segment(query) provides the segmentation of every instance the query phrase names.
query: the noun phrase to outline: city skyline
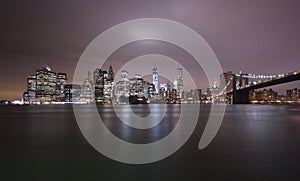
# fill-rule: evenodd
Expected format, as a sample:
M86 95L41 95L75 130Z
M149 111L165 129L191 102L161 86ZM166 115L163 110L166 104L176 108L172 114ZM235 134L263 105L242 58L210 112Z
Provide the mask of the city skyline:
M2 128L0 134L2 159L1 178L5 180L52 180L56 181L99 180L104 181L127 180L134 181L147 180L151 181L214 180L299 180L300 130L300 0L132 0L28 0L24 1L2 1L0 8L0 123Z
M282 95L270 88L266 89L271 84L279 84L292 81L299 80L300 71L296 71L277 75L260 75L245 73L234 73L230 71L225 72L220 75L220 80L212 86L202 90L197 88L193 89L188 89L184 88L184 72L182 68L177 68L177 75L173 82L167 79L159 82L159 69L155 64L152 70L152 80L147 80L140 74L135 73L133 77L130 77L128 71L122 69L120 74L115 75L113 68L110 64L108 71L96 67L93 71L88 71L86 77L81 84L76 84L68 83L68 77L66 73L52 71L49 66L36 69L36 74L29 74L27 81L27 89L23 94L22 103L29 104L60 103L83 103L116 104L143 103L213 103L256 103L299 103L300 99L300 88L293 88L286 90L286 94ZM238 98L243 95L243 91L247 90L247 98Z
M299 69L300 65L299 44L300 38L298 34L300 28L299 1L253 1L246 3L235 0L214 2L204 1L165 1L160 3L145 1L131 1L127 2L111 1L101 1L89 3L81 2L74 2L71 7L69 3L58 1L29 3L20 1L18 6L9 2L4 3L0 8L2 14L0 18L3 23L0 33L0 58L1 62L0 81L0 99L17 99L26 86L23 79L32 70L32 66L42 67L47 64L59 72L65 71L72 79L74 70L82 52L93 39L108 28L125 21L140 18L163 18L177 21L192 28L205 38L216 54L224 70L248 72L259 74L269 74L289 72ZM191 72L199 70L193 70L193 66L189 63L190 59L178 52L176 48L160 42L137 42L119 50L112 57L111 63L117 70L121 67L122 59L139 55L138 50L142 53L154 52L172 56L176 59L180 59ZM297 82L281 87L275 87L283 92L288 88L299 87ZM204 74L200 73L196 79L200 82L205 82L202 78ZM202 89L206 85L200 85Z
M67 74L59 72L57 73L51 70L52 69L48 66L36 69L36 74L30 74L27 79L27 89L23 94L22 101L26 104L36 104L56 102L81 102L90 103L92 102L104 104L121 104L130 102L132 96L136 96L139 98L146 99L144 103L164 98L161 100L165 101L170 99L174 102L178 102L177 98L183 100L183 94L184 90L183 83L183 68L177 68L177 77L172 84L169 79L165 85L164 81L158 81L158 69L155 65L152 70L152 81L148 81L139 74L136 74L130 78L128 72L125 70L121 70L120 80L115 79L115 74L111 65L110 64L108 71L102 69L96 68L92 71L87 71L87 77L83 80L82 84L76 84L68 83Z

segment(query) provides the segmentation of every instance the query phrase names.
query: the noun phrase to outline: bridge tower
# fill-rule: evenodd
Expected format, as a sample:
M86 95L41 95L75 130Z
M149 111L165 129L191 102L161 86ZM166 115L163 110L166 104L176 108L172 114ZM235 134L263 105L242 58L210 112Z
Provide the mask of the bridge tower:
M232 82L233 80L233 104L249 104L250 102L249 93L251 92L247 89L243 90L244 89L238 90L237 89L237 75L234 74L233 77Z

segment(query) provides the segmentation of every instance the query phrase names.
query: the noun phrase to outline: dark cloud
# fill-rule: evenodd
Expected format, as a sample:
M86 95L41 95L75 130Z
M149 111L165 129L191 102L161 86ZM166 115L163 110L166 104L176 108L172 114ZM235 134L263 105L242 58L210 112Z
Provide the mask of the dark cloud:
M198 0L148 1L144 0L126 1L119 0L99 1L63 1L59 0L43 1L17 1L12 0L0 3L0 20L1 24L0 35L0 98L19 98L26 87L25 81L27 75L34 73L35 69L46 64L50 65L54 71L66 71L71 78L77 62L81 54L89 43L102 32L112 26L128 20L140 18L164 18L180 22L192 28L205 38L215 52L225 70L241 71L246 72L271 74L292 71L300 69L300 56L299 52L300 46L300 10L299 12L300 2L296 0L255 0L251 1L245 0ZM300 87L298 82L287 85L291 87ZM282 90L285 88L275 87Z

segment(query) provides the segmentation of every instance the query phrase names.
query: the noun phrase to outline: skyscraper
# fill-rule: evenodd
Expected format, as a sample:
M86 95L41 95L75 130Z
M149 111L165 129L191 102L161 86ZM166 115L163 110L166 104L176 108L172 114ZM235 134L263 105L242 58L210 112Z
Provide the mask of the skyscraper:
M116 91L115 89L116 103L119 104L128 104L129 92L129 86L130 82L129 81L128 72L124 70L122 70L121 73L121 79L120 81L116 83Z
M27 90L24 94L23 99L25 104L29 104L40 103L55 101L64 101L65 99L65 93L64 88L66 84L67 86L67 74L65 73L58 73L51 71L50 67L45 67L37 69L35 75L32 75L28 76L27 81Z
M108 71L108 79L107 80L111 82L115 81L114 80L114 74L111 64Z
M140 74L135 74L135 77L130 79L129 90L130 88L130 95L133 96L143 96L147 97L144 94L144 86L145 82L141 76ZM147 88L148 90L148 87Z
M56 73L51 71L52 70L48 67L44 68L41 68L37 70L36 71L36 97L38 101L43 102L51 101L55 101L56 97Z
M99 103L102 103L104 99L104 72L100 69L96 69L94 72L94 79L95 83L94 81L95 91L95 101Z
M93 90L92 81L88 78L86 78L83 83L81 87L80 96L80 101L89 102L87 103L92 102L94 101L94 94Z
M183 69L181 68L177 68L177 89L178 89L177 91L179 98L183 98Z
M67 74L65 73L59 73L57 74L56 87L56 96L57 96L56 100L59 101L64 101L65 99L65 93L64 89L66 84L67 86Z
M36 75L30 75L27 79L27 89L28 97L27 101L30 103L35 102L36 100Z
M147 98L152 98L154 95L155 90L154 85L153 83L149 83L148 88L148 93L149 97Z
M153 84L155 89L155 93L157 93L157 95L159 91L158 82L158 70L155 66L152 70L152 72Z
M67 102L78 102L80 99L81 86L76 84L68 84L64 86L64 96L65 96L64 100Z
M113 95L114 83L114 79L113 70L111 66L110 67L108 73L107 71L103 71L104 76L104 80L103 97L103 103L107 104L111 104L113 100Z

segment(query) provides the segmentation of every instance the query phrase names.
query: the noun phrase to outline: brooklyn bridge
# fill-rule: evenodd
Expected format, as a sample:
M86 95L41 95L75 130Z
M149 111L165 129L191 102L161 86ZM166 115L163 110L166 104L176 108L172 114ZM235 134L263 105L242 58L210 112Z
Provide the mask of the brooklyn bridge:
M266 75L244 74L234 74L230 72L222 74L224 79L221 83L222 90L220 90L219 96L221 95L226 96L227 100L230 100L230 103L235 104L246 104L250 103L250 98L249 96L250 92L259 89L267 87L273 86L290 82L300 80L300 70L284 74L272 75Z

